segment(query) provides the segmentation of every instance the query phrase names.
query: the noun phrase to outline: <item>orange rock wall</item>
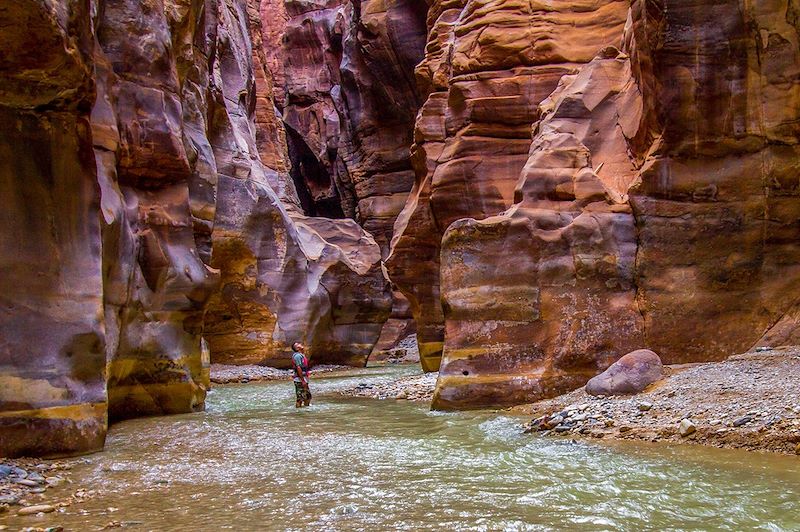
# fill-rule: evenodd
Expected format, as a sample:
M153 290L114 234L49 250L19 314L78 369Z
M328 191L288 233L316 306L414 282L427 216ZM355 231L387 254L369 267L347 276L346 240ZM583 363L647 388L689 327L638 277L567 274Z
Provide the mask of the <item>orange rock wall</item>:
M761 342L790 341L796 334L800 205L797 166L798 19L789 3L690 3L652 0L632 2L573 2L557 7L507 2L433 3L426 58L416 72L431 94L418 117L413 150L417 179L412 195L397 223L388 268L393 280L409 298L420 328L421 351L434 369L440 345L444 349L434 407L457 408L519 404L575 388L631 349L651 347L668 363L720 359Z

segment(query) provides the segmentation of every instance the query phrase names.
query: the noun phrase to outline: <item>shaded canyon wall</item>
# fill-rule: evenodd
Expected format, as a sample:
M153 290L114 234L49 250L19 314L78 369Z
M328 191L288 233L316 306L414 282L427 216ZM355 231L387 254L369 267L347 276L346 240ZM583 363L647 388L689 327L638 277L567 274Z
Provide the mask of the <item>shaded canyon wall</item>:
M0 455L60 455L97 450L103 445L108 419L192 411L202 408L208 384L208 348L219 356L242 351L250 362L286 364L293 339L308 340L319 362L364 363L391 308L391 294L381 270L379 244L354 221L315 219L304 216L289 174L289 157L283 130L271 98L272 82L265 58L251 43L259 39L258 6L235 0L150 0L139 2L13 0L0 10L0 114L0 174L4 184L0 314Z

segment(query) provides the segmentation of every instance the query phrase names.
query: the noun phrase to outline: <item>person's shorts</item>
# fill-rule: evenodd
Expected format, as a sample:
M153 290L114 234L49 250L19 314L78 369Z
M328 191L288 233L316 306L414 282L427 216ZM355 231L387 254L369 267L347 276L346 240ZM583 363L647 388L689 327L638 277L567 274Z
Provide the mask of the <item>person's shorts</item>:
M302 401L311 400L311 394L309 390L300 382L295 381L294 384L295 385L296 399L298 401Z

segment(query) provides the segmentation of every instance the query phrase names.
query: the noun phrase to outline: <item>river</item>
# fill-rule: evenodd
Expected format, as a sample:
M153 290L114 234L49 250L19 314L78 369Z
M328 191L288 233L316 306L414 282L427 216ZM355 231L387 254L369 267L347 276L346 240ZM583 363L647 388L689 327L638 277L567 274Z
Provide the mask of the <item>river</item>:
M47 490L55 495L83 486L98 490L98 495L57 515L0 518L9 527L62 525L67 530L93 530L115 521L131 530L736 530L800 530L800 460L795 458L689 446L559 440L521 433L520 419L491 413L432 413L422 404L336 397L333 391L368 379L372 382L418 371L410 367L368 369L314 380L315 401L311 408L296 411L290 382L255 383L214 388L208 398L206 412L126 421L111 427L105 451L76 461L72 475L74 486Z

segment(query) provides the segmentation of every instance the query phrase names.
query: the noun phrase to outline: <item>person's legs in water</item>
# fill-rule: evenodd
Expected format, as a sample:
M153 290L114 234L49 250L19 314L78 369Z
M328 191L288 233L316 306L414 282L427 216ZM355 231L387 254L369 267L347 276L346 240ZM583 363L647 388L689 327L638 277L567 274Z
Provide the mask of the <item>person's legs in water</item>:
M305 390L304 399L304 406L308 407L310 404L312 397L311 392L310 394L310 389L306 388Z
M305 389L301 382L294 382L295 387L296 399L296 408L303 406L305 395Z

